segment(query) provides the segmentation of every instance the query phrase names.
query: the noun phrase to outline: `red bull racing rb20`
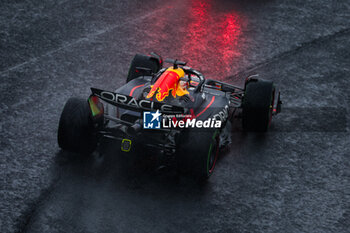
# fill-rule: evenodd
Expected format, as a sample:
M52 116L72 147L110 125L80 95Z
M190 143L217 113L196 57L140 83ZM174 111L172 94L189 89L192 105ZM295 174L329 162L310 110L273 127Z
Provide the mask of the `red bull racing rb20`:
M149 55L137 54L132 61L125 84L114 91L91 88L91 94L88 99L70 98L65 105L60 118L58 130L58 144L64 150L77 153L89 154L96 150L103 138L113 139L120 147L121 153L129 153L138 148L151 153L158 153L165 160L172 160L180 174L188 174L201 180L209 178L213 173L217 159L222 149L230 143L231 122L239 116L242 121L242 128L246 131L264 132L268 130L273 115L278 114L281 110L280 94L272 81L265 80L252 76L246 78L243 88L219 81L207 79L198 71L186 65L186 62L170 59L165 59L164 63L169 65L164 67L163 59L153 52Z

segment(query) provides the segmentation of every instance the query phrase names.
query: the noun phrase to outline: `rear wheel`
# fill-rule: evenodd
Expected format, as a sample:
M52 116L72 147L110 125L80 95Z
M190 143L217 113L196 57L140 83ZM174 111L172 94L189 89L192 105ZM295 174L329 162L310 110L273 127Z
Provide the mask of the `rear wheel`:
M91 153L95 150L97 143L97 139L95 134L93 125L91 117L91 111L87 101L83 99L77 98L70 98L65 105L60 118L58 130L58 141L59 147L63 149L71 152L82 153Z
M244 96L242 103L242 124L244 130L249 131L264 132L268 130L271 121L273 106L275 89L272 81L260 80L254 79L256 80L251 80L246 83L245 91Z
M136 54L131 63L128 74L127 78L127 82L129 82L134 79L142 75L142 73L135 68L137 67L142 67L150 69L154 73L158 72L161 68L161 64L155 59L153 57L140 54Z
M201 180L205 180L209 178L212 174L214 170L218 156L219 152L219 141L220 139L219 130L210 130L203 132L193 131L185 132L178 141L177 151L176 156L178 169L180 173L190 174L193 177Z

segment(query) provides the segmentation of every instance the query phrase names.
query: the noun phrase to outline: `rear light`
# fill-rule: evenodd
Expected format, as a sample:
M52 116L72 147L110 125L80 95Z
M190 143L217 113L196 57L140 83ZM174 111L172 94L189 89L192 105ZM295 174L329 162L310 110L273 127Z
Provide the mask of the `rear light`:
M103 104L102 104L97 96L91 95L88 100L89 104L92 114L93 117L98 117L104 114L104 109Z

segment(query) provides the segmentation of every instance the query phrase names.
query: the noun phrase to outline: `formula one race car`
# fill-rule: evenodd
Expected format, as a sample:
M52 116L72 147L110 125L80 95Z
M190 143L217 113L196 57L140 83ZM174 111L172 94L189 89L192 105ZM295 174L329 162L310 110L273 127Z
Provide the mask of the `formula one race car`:
M165 60L170 66L163 68L163 59L158 55L152 52L149 56L137 54L132 61L126 81L126 84L114 91L91 88L92 93L88 99L70 98L65 105L59 121L58 134L58 144L62 149L72 152L88 154L96 150L102 138L113 138L120 144L121 153L128 153L138 148L161 154L162 158L173 159L179 172L189 173L198 178L205 179L212 174L221 148L225 147L230 140L231 121L234 115L242 118L243 130L264 132L268 130L272 116L280 112L281 108L280 95L272 81L259 79L254 76L248 77L243 88L218 81L207 79L198 71L186 65L186 62L169 59ZM240 110L238 115L236 110Z

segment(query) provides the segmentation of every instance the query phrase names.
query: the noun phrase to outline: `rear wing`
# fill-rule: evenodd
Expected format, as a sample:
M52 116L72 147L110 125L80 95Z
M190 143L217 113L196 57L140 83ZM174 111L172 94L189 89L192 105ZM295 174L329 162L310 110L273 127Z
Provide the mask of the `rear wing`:
M92 96L97 96L102 100L112 105L126 109L142 112L145 111L154 111L158 110L163 113L178 114L185 113L186 109L180 106L171 105L144 99L138 100L131 96L94 88L91 88Z

